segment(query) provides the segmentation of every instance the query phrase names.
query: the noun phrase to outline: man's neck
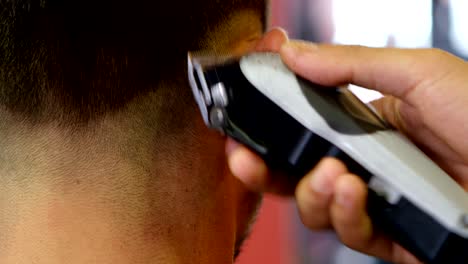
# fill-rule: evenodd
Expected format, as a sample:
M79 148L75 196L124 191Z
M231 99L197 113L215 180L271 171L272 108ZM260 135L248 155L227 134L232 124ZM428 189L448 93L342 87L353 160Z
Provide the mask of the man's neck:
M191 263L229 263L230 241L207 241L211 232L216 231L202 221L213 213L202 207L217 208L207 203L208 196L203 198L196 197L198 185L196 171L182 166L167 167L164 171L158 161L164 156L175 156L166 150L161 157L144 157L151 149L138 149L139 156L130 161L128 157L133 155L131 148L124 151L120 148L133 145L125 142L129 139L111 131L113 126L106 127L104 123L101 132L93 135L63 133L59 128L51 126L27 132L21 128L15 132L3 130L0 156L0 263ZM219 253L209 255L205 254L217 242ZM171 164L184 164L185 160L173 160ZM225 211L227 219L234 217ZM221 220L211 219L213 224ZM181 186L181 182L186 182L186 187ZM146 160L155 160L152 164Z

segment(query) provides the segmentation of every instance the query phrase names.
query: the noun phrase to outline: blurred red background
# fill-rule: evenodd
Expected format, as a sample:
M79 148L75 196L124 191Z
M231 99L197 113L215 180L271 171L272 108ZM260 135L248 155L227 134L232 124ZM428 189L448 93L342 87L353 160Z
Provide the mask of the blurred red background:
M293 251L295 247L292 236L293 232L288 228L292 228L290 213L293 210L291 201L287 199L274 197L267 195L264 200L251 235L245 243L236 264L246 264L261 263L278 264L297 263L293 258ZM294 27L288 24L288 14L293 11L295 0L272 0L270 12L270 26L280 26L288 30Z

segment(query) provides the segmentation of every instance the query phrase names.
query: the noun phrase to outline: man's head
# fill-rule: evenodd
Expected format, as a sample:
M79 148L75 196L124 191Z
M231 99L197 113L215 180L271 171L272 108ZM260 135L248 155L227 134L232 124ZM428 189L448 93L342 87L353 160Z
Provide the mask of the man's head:
M138 96L146 96L163 84L185 75L183 69L187 52L210 48L231 48L235 41L264 28L264 0L236 0L154 1L138 0L134 1L90 0L73 1L53 0L1 0L0 49L0 102L9 109L37 121L63 118L72 123L94 119L120 110ZM245 20L250 10L250 20ZM238 18L243 14L243 19Z
M0 0L0 189L0 262L29 262L33 259L45 262L137 263L157 259L162 263L181 262L223 262L232 257L235 244L239 244L256 205L257 197L249 193L229 174L225 162L223 137L205 128L200 118L187 83L186 56L188 51L204 50L209 52L242 54L250 50L265 29L265 0L132 1L90 0L73 1L53 0Z

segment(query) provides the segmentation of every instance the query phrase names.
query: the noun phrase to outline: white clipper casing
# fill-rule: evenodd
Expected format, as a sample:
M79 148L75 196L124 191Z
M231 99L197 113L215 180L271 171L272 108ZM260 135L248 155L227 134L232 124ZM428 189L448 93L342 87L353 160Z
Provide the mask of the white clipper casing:
M325 156L333 156L343 161L350 171L362 177L369 187L368 212L373 222L404 247L423 261L429 263L468 263L468 195L457 183L400 133L392 129L367 106L345 88L321 87L297 76L285 66L278 55L273 53L254 53L233 61L225 61L221 64L205 66L189 56L189 79L207 125L223 132L244 144L262 157L271 169L282 171L291 176L291 182L296 182ZM210 102L202 98L211 98Z

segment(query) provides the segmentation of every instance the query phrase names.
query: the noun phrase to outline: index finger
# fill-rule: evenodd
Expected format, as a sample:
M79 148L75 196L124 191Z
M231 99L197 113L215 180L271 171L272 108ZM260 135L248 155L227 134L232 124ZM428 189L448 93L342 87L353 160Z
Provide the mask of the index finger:
M424 88L430 85L431 80L436 81L460 66L465 67L464 61L439 50L433 49L407 49L385 48L373 48L358 46L320 45L298 41L290 41L282 46L280 52L285 63L297 74L309 80L325 86L337 86L350 83L376 90L384 94L392 95L404 100L409 103L417 102L418 97L423 93Z

